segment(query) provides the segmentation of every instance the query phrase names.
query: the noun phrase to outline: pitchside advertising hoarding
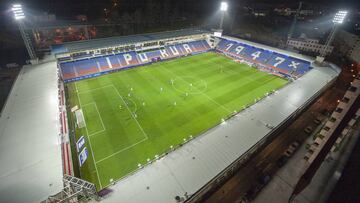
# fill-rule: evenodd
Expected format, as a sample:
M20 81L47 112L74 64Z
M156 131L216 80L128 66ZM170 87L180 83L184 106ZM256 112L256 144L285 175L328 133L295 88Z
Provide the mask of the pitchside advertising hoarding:
M84 147L84 148L79 155L78 159L79 157L79 163L81 167L85 162L88 156L88 151L86 147Z
M82 166L86 160L88 156L88 152L86 148L85 146L84 148L85 143L85 139L84 136L81 136L77 142L76 144L77 152L79 152L81 153L78 156L80 166ZM83 147L83 150L81 152L80 151Z
M81 148L83 147L85 143L85 139L84 136L81 136L77 142L76 144L77 148L77 152L80 152Z

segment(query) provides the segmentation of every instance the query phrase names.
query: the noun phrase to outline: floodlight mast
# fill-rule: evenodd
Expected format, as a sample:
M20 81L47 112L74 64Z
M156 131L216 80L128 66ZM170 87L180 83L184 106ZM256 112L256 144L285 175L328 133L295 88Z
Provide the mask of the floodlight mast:
M324 58L326 55L326 51L331 44L333 40L339 25L341 25L344 21L348 13L348 11L343 10L339 10L335 15L332 21L334 24L330 33L326 41L325 45L321 51L319 56Z
M220 25L219 29L222 30L225 13L228 9L228 3L224 1L223 2L222 1L220 5L221 17Z
M14 15L14 18L17 23L18 26L23 40L28 53L31 60L36 60L37 58L36 53L32 45L31 39L30 38L28 34L26 33L25 28L23 21L25 19L25 15L21 4L13 4L11 9Z

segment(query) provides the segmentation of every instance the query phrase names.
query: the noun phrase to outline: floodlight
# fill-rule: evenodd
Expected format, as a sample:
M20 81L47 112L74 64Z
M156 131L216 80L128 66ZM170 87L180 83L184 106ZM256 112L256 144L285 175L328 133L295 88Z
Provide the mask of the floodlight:
M220 9L222 11L227 11L228 7L228 3L226 2L221 2Z
M21 11L23 9L20 7L14 7L13 6L12 11Z
M15 18L16 20L21 19L26 17L23 15L16 15Z
M11 10L14 16L14 19L18 22L15 24L17 24L26 48L30 57L31 60L36 60L37 58L36 53L34 49L31 41L27 35L26 34L25 28L23 20L25 18L25 14L23 10L22 5L18 3L12 4L11 9Z
M346 16L348 12L346 11L338 11L335 15L333 21L333 23L337 24L341 24L343 23Z
M227 12L228 7L228 3L224 1L222 3L221 1L220 7L221 15L221 19L219 29L222 30L223 23L225 14L226 10Z
M11 8L13 12L15 20L19 20L25 18L25 15L22 9L22 5L20 4L16 4L12 5L12 8Z

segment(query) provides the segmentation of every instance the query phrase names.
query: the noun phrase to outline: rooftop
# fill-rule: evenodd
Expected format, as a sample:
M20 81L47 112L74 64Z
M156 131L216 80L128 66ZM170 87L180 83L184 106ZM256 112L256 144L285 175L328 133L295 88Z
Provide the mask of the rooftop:
M92 49L106 48L109 47L130 44L141 42L148 41L165 39L178 37L192 35L202 34L209 33L209 31L202 30L198 29L184 29L172 31L162 32L143 34L124 36L118 36L114 37L104 38L89 40L70 42L58 45L53 45L52 50L53 54L81 51Z
M50 194L54 194L60 191L62 187L62 178L63 174L59 130L59 122L57 68L55 60L41 64L24 66L18 76L8 97L8 99L2 111L0 121L0 202L39 202L46 199Z

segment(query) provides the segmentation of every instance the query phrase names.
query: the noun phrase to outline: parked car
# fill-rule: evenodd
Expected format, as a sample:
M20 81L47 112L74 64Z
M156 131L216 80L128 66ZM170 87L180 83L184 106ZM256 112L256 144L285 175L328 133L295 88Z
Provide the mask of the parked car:
M285 156L290 157L293 155L298 148L300 144L298 141L296 141L291 144L289 146L285 152L284 153Z
M304 132L308 134L311 134L313 132L313 128L310 126L309 126L305 128Z
M295 141L289 146L296 149L300 146L300 142L299 141Z
M271 176L269 175L264 175L260 177L258 181L260 184L265 185L269 182L270 182L271 178Z
M318 125L323 121L319 118L315 118L317 119L314 119L314 123Z
M284 155L282 155L276 162L277 166L280 168L285 165L288 160L288 157Z
M293 150L289 149L287 149L284 153L285 156L289 158L292 156L293 152Z

